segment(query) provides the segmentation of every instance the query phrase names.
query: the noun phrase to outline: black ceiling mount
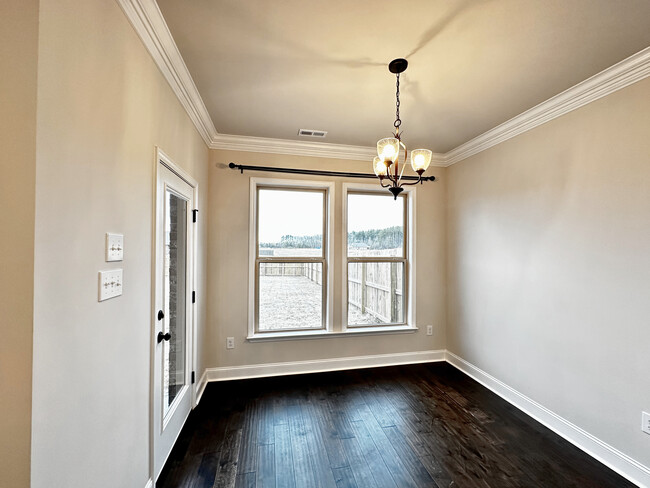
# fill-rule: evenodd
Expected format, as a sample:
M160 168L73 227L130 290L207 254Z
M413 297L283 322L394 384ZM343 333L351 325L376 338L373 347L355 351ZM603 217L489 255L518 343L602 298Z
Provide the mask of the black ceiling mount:
M408 66L408 62L406 59L402 58L397 58L390 62L389 67L389 71L392 73L396 74L404 72L407 68Z

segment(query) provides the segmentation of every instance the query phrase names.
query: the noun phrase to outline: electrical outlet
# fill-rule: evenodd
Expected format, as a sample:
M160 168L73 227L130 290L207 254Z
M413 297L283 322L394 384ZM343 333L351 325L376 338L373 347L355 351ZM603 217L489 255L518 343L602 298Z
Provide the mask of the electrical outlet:
M428 336L432 336L433 334L433 325L427 325L426 328L426 333Z
M226 344L226 348L229 349L234 349L235 346L234 341L234 337L227 337Z
M123 269L115 269L117 270L99 271L99 292L98 301L103 301L117 296L122 295L123 283Z
M646 434L650 434L650 413L644 412L642 412L642 431L646 433Z
M105 256L105 261L108 262L119 261L123 260L123 234L118 234L106 233Z

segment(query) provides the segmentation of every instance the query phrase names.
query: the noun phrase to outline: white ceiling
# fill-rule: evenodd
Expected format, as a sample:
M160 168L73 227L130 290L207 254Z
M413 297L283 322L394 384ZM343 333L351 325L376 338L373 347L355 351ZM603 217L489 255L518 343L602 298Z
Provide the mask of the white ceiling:
M218 133L296 140L299 128L328 130L328 138L307 140L372 147L378 138L391 135L395 113L395 78L386 67L393 58L407 57L410 68L402 75L401 108L403 137L411 148L426 147L443 154L650 45L650 0L413 0L409 2L329 0L317 2L301 0L158 0L158 4Z

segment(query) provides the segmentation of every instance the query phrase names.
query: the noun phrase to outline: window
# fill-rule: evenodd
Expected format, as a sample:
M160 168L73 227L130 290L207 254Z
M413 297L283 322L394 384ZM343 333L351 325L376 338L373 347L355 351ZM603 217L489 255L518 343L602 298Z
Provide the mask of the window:
M266 183L255 179L255 199L254 297L254 324L249 333L258 334L303 331L322 331L328 328L329 309L328 274L329 244L328 240L329 186L318 185L306 186L297 182L290 184Z
M290 180L267 178L251 178L251 205L249 252L249 341L280 340L287 338L378 333L412 332L416 330L413 298L414 266L413 228L415 201L415 187L405 188L397 199L373 185L342 183L342 196L337 202L334 182ZM334 217L335 204L339 213ZM336 257L336 270L333 264Z
M407 196L402 194L395 200L391 194L372 192L349 191L346 195L347 201L346 255L347 259L347 328L406 324L407 244L406 240L407 204Z

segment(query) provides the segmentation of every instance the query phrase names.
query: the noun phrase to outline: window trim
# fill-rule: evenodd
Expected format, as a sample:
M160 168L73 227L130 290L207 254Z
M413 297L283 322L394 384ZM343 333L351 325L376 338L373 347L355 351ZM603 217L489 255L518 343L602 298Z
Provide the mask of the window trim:
M348 326L348 242L347 238L348 230L348 193L362 193L383 195L386 190L376 185L370 184L342 183L342 247L341 260L342 264L341 309L341 331L350 334L374 331L384 329L388 331L411 330L417 330L416 321L415 287L416 273L416 236L415 232L416 212L416 196L417 192L415 186L405 187L403 193L406 198L405 206L404 233L405 241L403 258L398 261L404 262L405 274L404 292L405 320L404 324L388 324L382 325L378 324L368 325ZM385 261L396 262L395 260L383 260L377 257L373 262Z
M326 334L333 332L334 268L334 248L332 240L334 236L334 226L335 186L334 182L311 180L301 180L266 178L250 178L249 227L249 266L248 301L248 339L265 338L271 338L280 334L288 334L298 335L318 333ZM323 262L323 276L325 280L323 303L324 327L319 329L294 329L283 331L256 331L258 289L257 283L258 241L257 229L258 219L258 188L270 188L298 190L319 190L324 191L324 242L323 257L316 260ZM287 258L286 261L311 262L310 258Z

